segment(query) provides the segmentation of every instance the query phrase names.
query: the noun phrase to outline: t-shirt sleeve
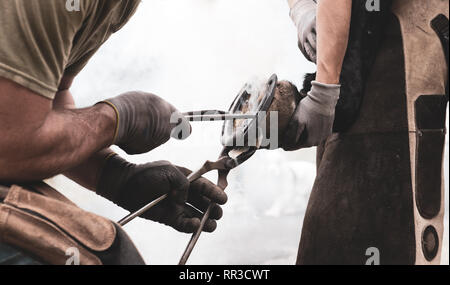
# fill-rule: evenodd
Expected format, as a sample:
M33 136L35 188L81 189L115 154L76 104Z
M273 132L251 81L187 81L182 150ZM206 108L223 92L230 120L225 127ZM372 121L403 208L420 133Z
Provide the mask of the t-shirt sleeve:
M71 51L73 41L82 24L86 11L81 7L80 11L67 11L66 6L66 0L0 0L0 76L13 81L49 99L53 99L56 93Z

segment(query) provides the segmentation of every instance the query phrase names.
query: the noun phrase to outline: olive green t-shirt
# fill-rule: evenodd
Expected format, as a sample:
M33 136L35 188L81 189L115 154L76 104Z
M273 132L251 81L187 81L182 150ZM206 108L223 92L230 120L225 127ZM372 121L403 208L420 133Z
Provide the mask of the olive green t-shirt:
M63 75L74 76L79 73L91 57L108 38L125 24L135 12L141 0L15 0L0 0L0 76L13 81L49 99L53 99Z

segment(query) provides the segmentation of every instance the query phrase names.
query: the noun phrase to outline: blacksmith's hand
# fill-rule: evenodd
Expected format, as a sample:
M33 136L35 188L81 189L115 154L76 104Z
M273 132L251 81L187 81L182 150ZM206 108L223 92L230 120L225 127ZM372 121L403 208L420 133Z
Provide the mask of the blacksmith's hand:
M172 137L178 139L185 139L190 136L191 127L187 119L178 112L176 108L158 96L149 93L139 92L129 92L114 98L101 102L109 105L115 110L117 117L117 125L115 137L113 144L118 146L129 154L139 154L148 152L167 142Z
M282 143L283 149L289 151L315 146L317 146L328 138L332 133L333 125L335 117L335 110L340 94L340 85L332 84L324 84L313 81L311 90L305 98L301 100L289 124Z
M317 59L316 52L317 43L316 36L316 23L317 5L315 0L293 0L289 2L291 7L290 16L291 18L297 28L298 32L298 44L301 51L306 58L308 60L316 64Z
M161 161L140 165L136 165L128 162L116 155L112 155L107 160L99 179L97 193L131 212L138 210L149 203L165 194L169 194L167 198L141 216L151 220L173 227L175 230L186 233L194 233L199 227L202 216L211 202L215 203L203 230L207 232L213 232L217 226L217 222L222 216L223 212L220 206L226 203L228 197L223 190L205 178L200 178L190 184L186 176L191 172L187 169L175 166L168 162Z

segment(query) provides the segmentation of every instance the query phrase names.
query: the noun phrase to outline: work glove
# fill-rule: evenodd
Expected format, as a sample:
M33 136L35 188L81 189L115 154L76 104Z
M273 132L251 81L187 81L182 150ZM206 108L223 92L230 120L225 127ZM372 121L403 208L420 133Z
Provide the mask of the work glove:
M316 23L317 5L315 0L296 0L295 4L291 7L290 16L292 20L297 28L298 32L298 44L301 51L307 60L316 63L317 59L316 52L317 45L316 34Z
M191 127L189 123L176 108L158 96L149 93L139 92L129 92L114 98L106 100L99 103L105 103L111 106L115 110L117 117L117 124L115 136L113 143L129 154L139 154L148 152L167 142L172 137L178 139L185 139L190 135ZM176 126L183 131L179 133L172 132Z
M317 146L328 138L332 133L333 125L335 117L335 110L340 94L340 85L330 84L323 84L313 80L311 90L305 98L301 100L286 130L282 144L283 149L289 151L315 146Z
M164 224L184 233L194 233L199 227L202 216L211 202L215 203L212 209L211 214L205 225L203 232L213 232L217 226L216 221L222 217L223 212L220 206L226 203L228 197L223 190L203 177L190 184L186 176L192 172L185 168L175 166L168 162L161 161L139 165L133 164L128 162L117 155L111 155L106 161L98 182L97 193L131 212L138 210L144 206L165 194L169 194L167 198L146 212L141 217Z

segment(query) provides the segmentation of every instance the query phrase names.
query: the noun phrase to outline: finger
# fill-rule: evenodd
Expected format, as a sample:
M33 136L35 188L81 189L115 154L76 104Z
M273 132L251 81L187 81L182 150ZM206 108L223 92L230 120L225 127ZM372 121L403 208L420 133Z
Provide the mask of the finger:
M188 233L192 233L198 230L200 226L200 222L203 217L203 213L192 207L188 205L185 205L183 210L184 210L183 214L178 218L176 229L180 231ZM208 232L213 232L217 227L217 222L209 218L205 223L203 231Z
M317 41L316 37L317 39L316 33L310 33L308 36L308 42L310 45L310 46L315 53L316 53L317 49Z
M215 204L212 207L210 214L210 218L214 220L220 220L223 216L223 210L219 205Z
M213 232L217 229L217 222L215 220L209 219L208 219L203 229L204 232L212 233Z
M314 61L312 60L316 57L316 53L315 49L312 48L309 42L305 44L305 50L307 55L307 59L312 62Z
M301 143L304 133L305 135L306 128L305 130L305 125L301 124L297 125L299 126L295 135L290 143L283 149L287 151L291 151L298 150L300 147L301 149Z
M205 202L197 200L196 201L196 197L201 197L203 196L207 197L208 205L211 201L215 203L222 205L226 203L228 199L227 194L219 187L207 179L202 177L190 183L188 199L190 202L199 203L199 207L204 207ZM193 172L187 168L176 166L185 176L188 176ZM215 193L208 195L207 193L211 191ZM207 210L202 208L198 208L202 210ZM213 190L207 190L211 188Z
M295 115L289 124L288 127L285 132L283 140L283 148L286 150L290 150L294 147L297 140L298 132L300 125Z
M170 167L163 168L162 171L166 176L169 182L171 187L170 196L176 203L183 204L187 201L188 196L188 192L190 184L188 180L184 174L176 167L171 165Z
M297 144L299 148L304 148L311 147L312 145L310 139L311 141L311 139L308 134L308 130L305 126L302 131L298 140Z
M196 231L200 226L201 220L201 213L197 210L190 206L185 204L185 205L176 208L178 208L180 212L180 213L177 217L175 222L173 226L174 228L175 229L181 232L188 233L192 233Z
M300 41L298 45L300 50L304 56L307 60L310 60L309 57L308 53L306 52L304 44L303 45Z
M199 218L192 218L184 217L180 216L179 220L176 221L178 222L174 225L174 229L180 232L187 233L193 233L197 231L197 230L200 226L201 222Z
M212 202L217 204L222 205L226 203L228 199L227 194L219 187L205 178L202 177L191 183L190 188L190 193L195 196L199 197L203 196L207 198Z
M213 219L217 220L221 219L223 215L223 211L221 207L215 203L211 204L211 201L207 198L203 196L193 195L189 195L188 202L193 206L203 212L207 210L210 205L212 205L211 207L210 218Z
M317 63L317 54L315 54L317 53L313 54L311 58L311 62L316 63Z
M203 227L202 231L209 232L213 232L217 227L217 222L211 218L211 213L210 211L210 216L205 223L204 227ZM204 213L203 213L192 207L186 204L185 209L187 215L191 214L193 218L197 218L201 220L203 219ZM199 226L195 229L198 230Z

